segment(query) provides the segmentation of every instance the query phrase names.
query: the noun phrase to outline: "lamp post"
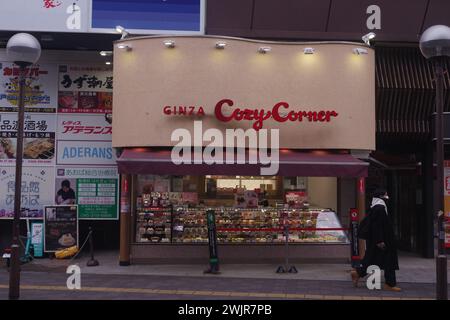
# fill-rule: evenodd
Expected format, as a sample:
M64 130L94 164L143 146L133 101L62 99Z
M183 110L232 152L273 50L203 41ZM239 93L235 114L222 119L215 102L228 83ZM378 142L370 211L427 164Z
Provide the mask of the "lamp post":
M41 47L37 39L31 35L26 33L18 33L11 37L7 44L7 58L19 66L19 85L17 135L16 154L15 187L14 209L13 230L12 236L11 255L10 277L9 286L9 299L16 300L20 298L20 271L19 248L20 225L21 209L21 191L22 173L24 122L25 88L25 77L26 67L31 65L37 62L41 53Z
M435 130L436 145L437 187L438 200L437 205L438 233L438 255L436 261L436 292L438 300L448 300L447 281L447 259L445 253L444 205L444 169L443 165L444 159L443 126L443 106L444 100L443 93L443 62L446 56L450 56L450 28L443 25L435 25L425 30L420 39L420 49L425 58L433 60L434 64L436 87L436 107Z

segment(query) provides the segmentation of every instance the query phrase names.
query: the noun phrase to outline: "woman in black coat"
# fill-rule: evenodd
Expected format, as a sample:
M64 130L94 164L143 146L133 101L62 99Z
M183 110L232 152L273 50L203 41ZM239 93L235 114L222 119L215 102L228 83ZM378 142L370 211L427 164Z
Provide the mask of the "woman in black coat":
M385 189L379 189L374 192L371 208L368 216L370 233L366 243L366 250L365 255L361 262L361 266L352 272L352 281L356 287L359 279L367 275L367 268L373 264L384 270L385 276L385 282L384 289L394 291L402 291L396 285L396 279L395 270L399 270L396 242L392 225L388 216L387 207L385 201L389 199Z

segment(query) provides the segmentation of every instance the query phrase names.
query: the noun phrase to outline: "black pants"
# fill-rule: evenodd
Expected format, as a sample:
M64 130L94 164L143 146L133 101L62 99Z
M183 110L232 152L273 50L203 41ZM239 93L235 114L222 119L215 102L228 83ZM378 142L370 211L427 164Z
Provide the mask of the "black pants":
M386 269L384 270L385 282L386 284L392 287L396 286L396 277L395 270ZM363 265L360 267L356 268L358 274L361 278L366 276L367 274L367 268L368 266Z

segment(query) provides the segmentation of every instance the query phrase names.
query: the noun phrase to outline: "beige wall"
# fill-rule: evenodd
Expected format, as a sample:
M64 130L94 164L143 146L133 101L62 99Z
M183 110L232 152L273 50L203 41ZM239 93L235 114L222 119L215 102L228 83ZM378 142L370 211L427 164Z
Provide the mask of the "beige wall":
M119 42L132 46L131 52L114 47L113 147L137 146L170 146L177 143L170 141L172 131L178 128L193 129L193 119L203 120L203 130L210 128L226 129L240 127L249 129L254 121L228 122L219 122L214 115L214 108L217 102L225 98L235 101L234 107L262 108L269 110L280 101L289 102L290 110L305 111L336 110L340 115L329 122L288 122L280 123L273 120L264 122L264 128L280 128L280 147L304 149L358 149L373 150L375 146L375 92L374 51L367 47L368 55L354 55L352 50L363 45L348 43L325 43L295 44L269 43L226 38L227 47L223 50L214 49L214 44L221 38L205 37L172 37L176 42L176 47L170 50L163 45L164 37L144 37ZM202 118L163 115L163 107L168 106L202 106L207 114ZM271 46L271 52L262 55L256 51L262 46ZM303 52L304 47L315 47L315 54L306 56Z
M311 205L315 205L322 208L330 208L337 212L337 178L333 177L308 177L308 195L309 201Z

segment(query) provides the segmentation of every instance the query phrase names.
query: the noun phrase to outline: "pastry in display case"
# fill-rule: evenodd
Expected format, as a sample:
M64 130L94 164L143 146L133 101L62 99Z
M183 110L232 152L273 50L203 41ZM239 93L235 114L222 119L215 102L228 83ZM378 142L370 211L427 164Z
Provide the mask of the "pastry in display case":
M285 243L284 221L289 228L289 243L349 243L348 239L334 211L323 209L311 209L307 208L297 209L262 208L248 209L229 207L216 208L216 223L218 243L231 244ZM206 215L207 208L182 206L174 207L173 210L149 208L145 209L145 204L153 203L153 198L143 194L142 199L138 199L138 208L140 203L142 209L138 210L137 242L167 242L183 244L208 243L208 233ZM321 229L333 229L331 230L319 230Z

